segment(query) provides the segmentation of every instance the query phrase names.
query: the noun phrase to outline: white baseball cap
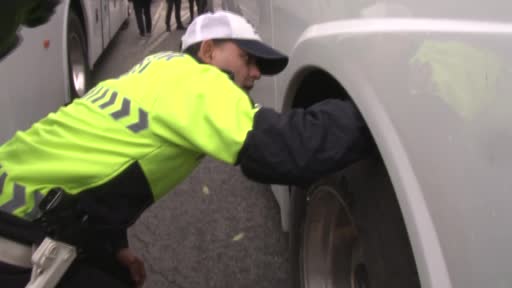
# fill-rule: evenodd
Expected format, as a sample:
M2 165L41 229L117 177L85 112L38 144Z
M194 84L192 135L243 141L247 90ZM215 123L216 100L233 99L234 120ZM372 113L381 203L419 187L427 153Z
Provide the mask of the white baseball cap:
M205 13L195 19L188 27L185 33L182 37L182 52L194 44L207 40L216 39L224 39L233 40L241 49L254 56L259 69L263 75L274 75L284 70L288 63L288 57L282 53L265 44L257 33L252 25L244 18L236 14L226 11L218 11L214 13Z

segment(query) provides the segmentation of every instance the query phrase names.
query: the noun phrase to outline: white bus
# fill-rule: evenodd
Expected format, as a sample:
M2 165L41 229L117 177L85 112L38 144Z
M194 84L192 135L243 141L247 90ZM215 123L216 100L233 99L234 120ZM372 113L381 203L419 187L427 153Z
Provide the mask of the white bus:
M394 0L223 0L223 8L242 14L251 21L263 39L291 57L287 68L276 77L259 80L252 91L253 100L284 112L292 108L305 108L327 98L352 99L359 109L375 140L376 151L366 159L332 175L328 175L308 187L272 187L280 204L283 227L289 231L291 248L287 256L291 262L294 287L311 288L366 287L449 288L512 287L512 231L510 227L512 195L512 96L512 0L482 1L433 0L429 1Z
M89 73L100 56L114 36L128 18L128 10L129 4L127 0L63 0L50 22L43 26L33 29L25 29L21 31L22 40L20 46L0 64L0 145L12 136L15 131L28 128L33 123L73 99L85 93L89 80Z

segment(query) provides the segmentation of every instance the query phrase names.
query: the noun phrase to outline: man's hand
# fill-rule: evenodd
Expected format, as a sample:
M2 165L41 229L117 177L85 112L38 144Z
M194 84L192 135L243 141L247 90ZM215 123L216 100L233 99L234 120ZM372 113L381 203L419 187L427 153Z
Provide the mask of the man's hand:
M146 274L143 261L138 257L128 248L123 248L118 252L117 256L117 260L130 271L131 276L137 288L142 287L144 283L146 278Z

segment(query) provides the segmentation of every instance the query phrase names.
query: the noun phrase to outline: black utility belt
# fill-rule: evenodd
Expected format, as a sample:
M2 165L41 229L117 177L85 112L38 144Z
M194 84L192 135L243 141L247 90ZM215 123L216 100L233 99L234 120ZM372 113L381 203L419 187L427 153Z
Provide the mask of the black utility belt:
M2 211L0 211L0 236L13 240L13 241L27 245L38 244L43 240L45 236L45 232L43 228L39 225L35 223L18 217Z
M83 218L88 216L80 212L77 206L76 197L63 191L62 189L51 189L39 204L39 208L41 215L36 220L31 221L0 211L0 236L4 237L25 245L40 244L46 236L72 245L76 245L75 240L81 235L74 235L83 230L84 220Z

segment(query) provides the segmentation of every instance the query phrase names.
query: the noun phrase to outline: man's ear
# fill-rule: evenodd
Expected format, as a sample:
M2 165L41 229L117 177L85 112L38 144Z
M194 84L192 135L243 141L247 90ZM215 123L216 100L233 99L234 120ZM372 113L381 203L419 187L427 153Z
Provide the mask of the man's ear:
M200 57L205 63L210 64L213 62L213 58L214 48L215 46L212 40L205 40L207 41L203 41L200 46L199 53L198 53Z

